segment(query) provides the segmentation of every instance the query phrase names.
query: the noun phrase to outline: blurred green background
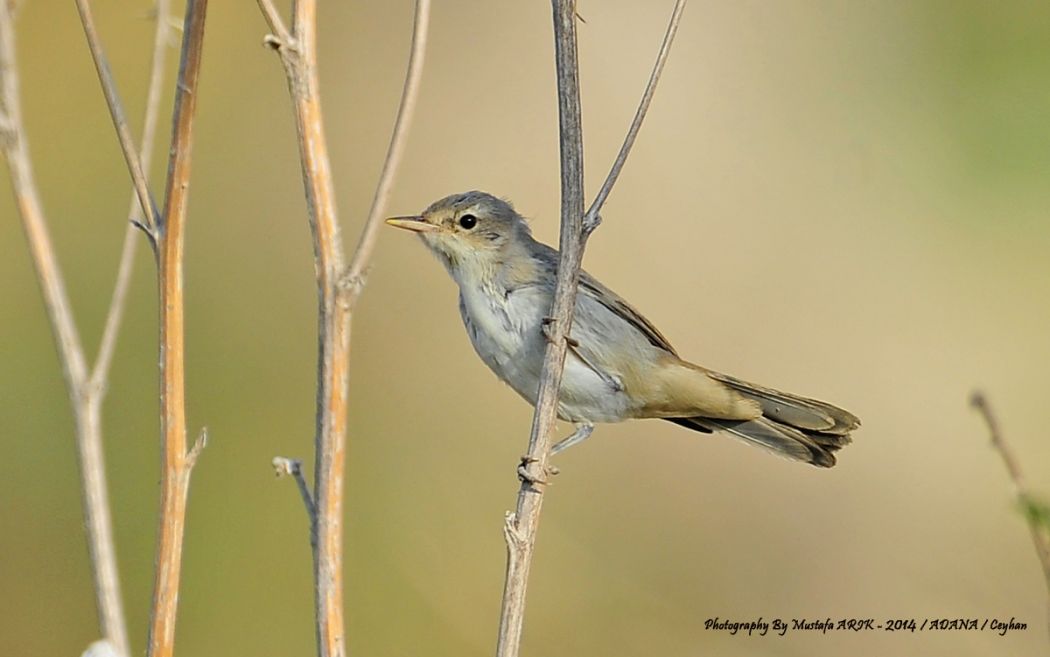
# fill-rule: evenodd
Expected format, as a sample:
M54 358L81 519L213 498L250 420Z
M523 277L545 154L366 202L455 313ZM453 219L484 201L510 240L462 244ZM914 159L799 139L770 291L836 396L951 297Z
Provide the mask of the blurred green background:
M1021 2L691 2L646 126L586 254L586 266L653 319L686 357L738 376L840 403L865 422L834 470L821 471L655 421L601 427L594 439L557 459L562 471L545 504L526 622L526 655L1045 655L1047 594L1011 485L966 397L975 385L986 388L1035 490L1050 491L1050 444L1046 439L1046 370L1050 359L1050 4ZM312 598L306 521L293 483L274 480L269 461L276 454L312 459L315 335L313 271L289 102L280 64L260 43L266 28L253 1L212 2L204 57L187 248L189 425L209 427L211 443L196 471L191 492L177 652L197 656L313 654ZM346 518L347 639L353 655L487 655L494 647L504 564L501 524L518 491L513 469L526 443L532 410L476 360L459 320L454 285L415 239L384 232L354 325ZM0 443L0 653L23 656L77 655L96 635L68 403L37 286L5 178L0 214ZM445 193L479 188L512 198L545 241L557 240L557 124L549 3L436 2L421 98L390 212L411 214ZM26 120L38 181L84 341L94 353L111 289L129 195L127 177L71 2L26 0L17 23ZM346 241L351 246L371 199L401 88L411 29L412 2L322 2L319 39L325 115ZM152 262L142 248L105 408L105 439L125 602L135 649L145 644L158 489L155 283ZM599 186L644 87L672 2L583 1L580 40L588 189ZM991 633L811 634L750 638L703 630L704 619L1015 617L1030 628L1001 637ZM96 0L96 16L134 126L141 114L150 45L149 1Z

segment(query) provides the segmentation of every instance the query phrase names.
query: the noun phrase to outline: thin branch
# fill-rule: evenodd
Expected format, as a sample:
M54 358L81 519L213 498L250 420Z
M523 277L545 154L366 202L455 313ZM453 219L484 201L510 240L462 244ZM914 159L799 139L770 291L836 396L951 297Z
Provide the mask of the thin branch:
M972 393L970 402L972 407L980 413L989 430L991 444L999 453L1014 485L1016 495L1021 496L1025 494L1026 489L1019 463L1010 448L1003 439L997 418L991 408L990 404L982 391L976 391Z
M121 150L125 158L144 215L146 228L155 235L159 222L159 212L150 192L144 168L135 148L116 86L95 27L88 0L75 0L92 57L120 144Z
M591 232L600 222L600 212L620 174L646 115L672 45L686 4L686 0L677 0L674 9L648 82L636 112L620 150L603 184L584 217L585 228Z
M301 495L307 515L312 527L315 521L316 511L309 486L302 471L302 460L292 459L284 457L274 457L272 460L272 465L278 477L287 476L292 476L297 485Z
M580 269L587 239L600 222L599 213L622 169L646 114L679 23L685 0L677 0L670 23L643 97L618 155L597 197L585 216L583 209L583 151L575 23L577 17L575 0L552 0L558 89L561 168L561 221L559 266L554 297L546 328L549 343L546 349L528 451L522 462L522 484L519 491L516 510L505 517L504 530L508 556L496 657L518 657L522 635L528 579L543 501L546 478L558 471L549 464L552 436L557 418L557 400L570 334Z
M132 203L135 209L129 217L123 241L117 272L97 357L90 376L91 388L99 390L99 394L105 394L104 385L111 367L116 344L123 318L134 267L134 262L139 236L136 232L146 227L141 222L138 199L133 197ZM144 147L143 152L149 150Z
M104 383L108 376L125 308L137 246L136 223L143 223L141 205L134 188L129 204L128 219L116 280L96 360L91 372L91 387L103 393ZM169 20L171 0L156 0L155 11L155 27L149 80L146 99L139 160L146 165L152 161L163 83L163 76L168 48L168 36L171 31Z
M528 578L542 506L553 432L557 417L557 400L567 349L583 252L587 237L583 224L583 151L576 37L576 13L574 0L552 0L559 109L561 172L561 211L560 254L556 286L548 326L548 344L545 352L538 395L527 454L523 460L524 474L518 496L516 512L506 518L504 529L508 550L508 555L496 657L516 657L519 652L523 626Z
M121 597L102 445L101 404L105 391L105 384L130 275L134 244L130 230L126 236L114 296L95 367L89 375L83 348L77 333L64 283L50 239L32 172L21 115L13 31L9 3L3 3L0 12L3 33L0 37L3 124L7 130L3 143L20 212L56 342L75 421L75 439L81 482L83 511L101 635L105 638L104 643L123 657L130 653ZM156 63L163 55L163 21L159 20L155 35L154 62L150 85L151 97L159 86L163 67ZM157 102L153 98L147 102L144 156L153 140L150 124L156 122ZM166 11L167 0L161 0L161 8Z
M2 133L0 143L7 161L14 195L27 237L46 307L53 330L68 389L72 395L86 378L87 368L79 335L74 322L68 296L50 237L33 173L22 117L14 32L10 5L6 2L0 2L0 111L2 115Z
M971 396L970 402L972 407L980 413L988 428L992 446L998 451L1013 484L1016 497L1021 505L1030 505L1033 499L1026 485L1019 462L1002 435L998 421L983 391L975 391ZM1050 595L1050 534L1033 513L1025 513L1037 556L1041 564L1048 592Z
M345 653L342 582L342 509L344 484L351 314L354 300L360 295L376 237L376 231L402 151L405 136L415 102L423 60L429 13L429 0L417 0L412 50L406 80L391 142L370 213L349 268L345 266L320 103L316 45L316 0L294 0L292 4L292 28L289 34L270 0L258 0L259 7L274 35L265 41L277 51L283 64L294 109L309 222L313 239L318 297L318 381L316 415L314 489L311 496L298 466L293 471L311 519L311 544L313 548L317 644L320 657L342 657Z
M123 608L105 469L102 441L101 416L101 396L86 398L75 410L77 433L77 450L82 482L83 511L89 548L89 557L93 573L102 634L123 656L129 655L130 651Z
M278 11L271 0L258 0L258 4L263 15L273 35L285 46L291 46L292 37Z
M396 174L404 151L407 135L417 100L425 57L430 13L430 0L416 0L411 48L403 90L387 154L369 213L348 269L347 279L351 288L349 300L352 305L363 290L368 264L371 258Z
M345 639L342 586L342 533L351 311L348 301L343 252L321 110L316 55L316 0L294 0L293 5L292 39L295 47L288 47L288 38L277 35L282 41L276 49L284 66L294 109L304 187L315 258L315 268L318 299L318 382L316 404L314 491L312 498L314 510L310 533L313 550L317 653L322 657L344 657ZM279 27L269 2L260 2L260 6L272 29Z
M192 132L197 100L207 0L188 0L186 9L179 71L176 90L163 219L155 224L157 236L160 321L161 431L162 470L160 512L156 566L147 652L148 657L171 657L173 651L189 482L192 469L206 442L206 431L202 433L190 451L187 450L185 398L184 327L184 233L191 165Z

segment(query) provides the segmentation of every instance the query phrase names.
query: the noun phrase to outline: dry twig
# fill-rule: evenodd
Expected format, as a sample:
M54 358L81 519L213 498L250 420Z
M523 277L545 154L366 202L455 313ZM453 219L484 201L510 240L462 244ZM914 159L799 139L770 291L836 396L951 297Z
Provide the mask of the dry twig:
M1028 490L1018 461L1001 433L998 421L987 399L982 391L974 391L971 396L970 402L972 407L980 413L988 428L992 446L996 449L1003 461L1014 487L1014 491L1019 503L1024 508L1035 550L1041 565L1048 592L1050 595L1050 530L1038 516L1030 510L1036 502Z
M2 96L3 150L9 165L13 187L57 346L74 415L85 522L101 634L105 644L122 656L129 654L125 619L122 606L104 466L101 431L101 407L131 278L136 242L131 226L126 232L116 280L96 361L90 370L78 335L59 266L52 245L33 176L21 111L11 6L6 2L0 9L0 69ZM155 134L166 44L168 0L158 0L153 52L142 139L141 160L149 162Z
M184 234L191 166L192 131L197 99L207 0L188 0L185 15L179 72L176 88L164 211L159 223L154 224L157 245L160 319L160 348L162 467L161 498L155 578L147 653L149 657L169 657L173 654L176 617L188 491L192 470L207 440L207 433L203 430L191 448L187 449L185 406L184 331Z
M136 229L145 222L136 188L133 189L129 203L128 220L116 281L105 323L97 358L92 373L93 387L102 387L110 369L117 336L122 320L132 273L137 242ZM154 15L155 29L145 113L140 144L139 160L146 168L152 160L163 82L163 74L171 26L169 21L171 0L156 0Z
M87 0L76 0L76 4L92 57L106 100L122 151L145 217L144 227L151 237L151 242L156 240L155 232L159 223L159 216L156 204L149 190L145 169L137 154L119 95L96 29L90 7Z
M325 657L345 655L342 591L342 494L345 469L345 445L350 319L350 309L343 297L343 248L340 240L332 179L321 114L316 58L316 1L302 0L293 4L293 34L286 29L270 3L259 1L275 35L271 44L278 52L285 69L294 106L307 205L314 247L319 309L318 388L316 402L316 443L314 512L310 519L314 558L316 625L319 654Z
M549 341L545 355L528 451L523 460L525 472L519 492L516 511L506 515L504 528L508 557L497 647L497 657L516 657L519 653L524 617L528 578L544 496L543 483L551 470L548 464L552 437L557 417L557 397L566 355L582 258L587 239L599 222L599 213L623 166L649 105L678 24L686 0L678 0L647 87L619 154L597 197L585 217L583 209L583 152L575 24L577 17L574 0L552 0L558 89L561 166L561 210L560 255L557 280L547 333Z
M302 471L302 464L300 460L283 457L274 457L271 462L277 477L290 476L294 479L300 492L303 503L312 528L316 511L309 486ZM311 537L311 546L315 545L316 541L315 537Z
M321 111L316 54L316 0L292 0L292 29L287 28L271 0L257 0L271 33L263 42L278 53L284 67L294 108L309 221L313 240L318 297L318 385L316 406L314 490L310 497L300 470L297 478L310 519L314 564L316 623L318 654L322 657L340 657L345 655L342 585L342 508L345 468L345 455L351 319L354 303L360 295L375 242L377 228L400 155L418 87L423 60L429 13L429 0L417 0L412 50L406 80L391 142L373 204L351 263L345 266ZM295 461L284 460L274 467L282 467ZM288 468L293 476L299 468Z
M349 267L347 276L350 286L350 302L354 303L362 290L371 254L374 249L382 219L386 213L386 207L395 176L407 141L407 133L417 100L425 56L429 22L430 0L416 0L411 48L404 85L387 153L367 218Z
M583 252L588 235L583 226L583 151L576 40L576 13L574 0L552 0L558 91L561 165L561 208L560 257L554 298L549 316L553 319L548 325L549 342L545 354L525 465L527 477L523 477L515 512L506 514L504 529L508 555L497 647L497 657L517 657L520 648L528 579L543 500L543 482L550 472L548 465L552 436L557 417L557 396L566 354Z
M584 217L584 225L588 232L592 231L600 221L600 211L616 183L647 113L668 56L686 4L686 0L676 0L670 21L666 31L655 63L641 100L626 135L623 143L603 184Z
M95 29L87 0L76 0L88 43L127 165L136 189L149 234L157 256L160 318L161 440L162 459L160 512L155 577L147 652L150 657L171 657L173 650L187 498L190 475L207 438L203 431L191 448L187 448L185 410L183 256L193 119L195 113L207 0L191 0L187 3L173 117L173 126L163 215L159 214L145 183L144 168L130 140L118 94Z

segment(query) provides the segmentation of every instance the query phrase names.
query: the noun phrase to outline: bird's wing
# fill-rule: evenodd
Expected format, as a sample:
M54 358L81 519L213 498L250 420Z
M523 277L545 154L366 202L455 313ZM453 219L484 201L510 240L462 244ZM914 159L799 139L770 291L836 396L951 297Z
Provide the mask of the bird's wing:
M677 356L675 349L663 334L646 318L625 300L585 271L581 270L578 291L592 298L629 323L644 336L651 344L664 350L673 355Z

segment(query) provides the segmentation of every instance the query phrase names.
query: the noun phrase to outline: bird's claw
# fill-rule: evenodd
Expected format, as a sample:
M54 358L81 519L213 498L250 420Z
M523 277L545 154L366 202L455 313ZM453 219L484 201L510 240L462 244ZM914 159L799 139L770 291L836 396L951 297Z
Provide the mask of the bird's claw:
M548 342L553 342L553 337L551 333L551 325L555 322L554 318L550 317L543 317L541 321L541 329L544 336Z
M533 485L548 485L550 482L547 477L559 474L560 469L553 465L548 465L540 476L534 475L527 470L529 466L540 461L540 459L527 455L523 455L517 468L518 479L524 482Z
M551 331L551 325L555 323L555 319L551 317L543 317L541 321L541 329L548 342L554 342L554 341ZM579 342L570 336L566 335L565 338L567 344L571 347L576 348L580 346Z

